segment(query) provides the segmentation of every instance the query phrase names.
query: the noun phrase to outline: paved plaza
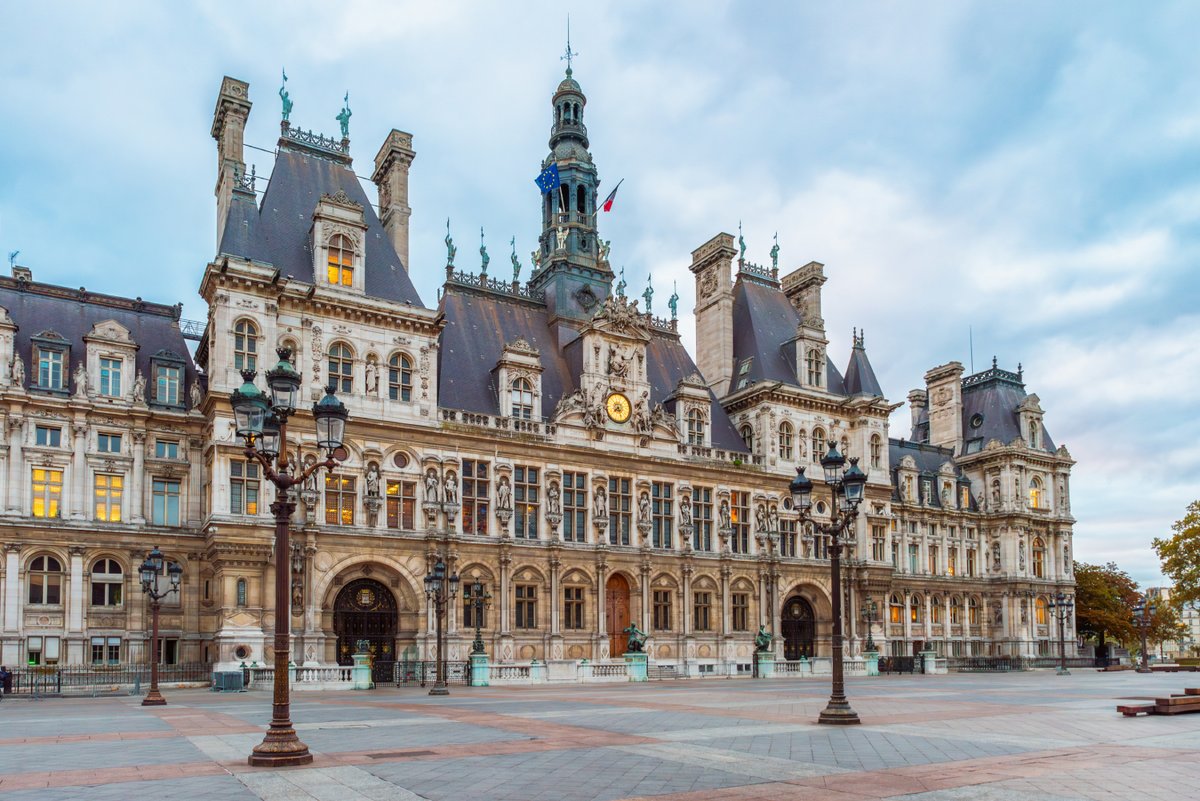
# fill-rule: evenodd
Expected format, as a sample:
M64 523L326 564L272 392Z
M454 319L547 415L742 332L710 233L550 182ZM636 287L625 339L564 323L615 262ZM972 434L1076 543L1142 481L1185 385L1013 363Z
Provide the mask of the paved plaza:
M216 694L198 690L167 691L169 706L143 709L137 698L7 699L0 705L0 801L124 800L136 797L224 801L294 799L401 801L432 799L584 801L635 798L683 801L715 799L801 799L823 801L894 798L918 801L1052 799L1193 799L1200 784L1200 714L1126 719L1114 710L1117 700L1162 695L1200 684L1193 674L1105 674L1081 670L1066 678L1052 672L862 679L849 682L849 694L865 725L845 729L814 724L829 686L822 681L725 679L535 688L453 688L449 698L432 698L419 688L294 695L293 716L301 736L316 756L310 767L281 770L250 769L244 758L260 739L270 712L270 693Z

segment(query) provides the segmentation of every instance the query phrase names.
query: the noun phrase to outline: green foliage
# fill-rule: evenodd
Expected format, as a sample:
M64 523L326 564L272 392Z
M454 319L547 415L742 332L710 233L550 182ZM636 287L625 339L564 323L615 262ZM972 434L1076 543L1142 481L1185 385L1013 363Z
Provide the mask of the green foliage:
M1184 517L1173 524L1174 535L1165 539L1154 539L1152 544L1162 563L1162 573L1173 581L1171 593L1171 604L1179 609L1184 603L1200 601L1200 500L1190 503Z
M1076 582L1075 609L1077 631L1102 643L1107 639L1114 639L1124 643L1132 643L1138 638L1132 622L1132 609L1141 596L1133 579L1113 562L1100 566L1075 561L1074 568Z

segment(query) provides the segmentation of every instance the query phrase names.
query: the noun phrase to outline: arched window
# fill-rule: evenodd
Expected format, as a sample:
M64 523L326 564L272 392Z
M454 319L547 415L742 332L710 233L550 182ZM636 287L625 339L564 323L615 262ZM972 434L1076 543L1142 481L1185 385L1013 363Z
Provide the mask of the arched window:
M819 427L813 429L811 441L811 449L812 459L818 462L825 454L826 447L825 432Z
M1036 538L1033 543L1032 548L1033 570L1033 575L1038 578L1045 578L1045 563L1046 551L1044 541L1040 538Z
M249 320L240 320L235 324L234 333L234 367L239 372L246 370L257 370L257 352L258 330L255 324Z
M1048 619L1048 615L1047 600L1043 597L1037 597L1035 605L1037 625L1042 626L1047 625Z
M1041 508L1043 499L1043 486L1041 480L1035 475L1031 480L1029 486L1029 499L1030 507L1034 509Z
M581 185L577 187L576 200L576 208L579 213L581 218L587 213L586 195L584 186Z
M96 606L120 606L122 602L123 576L120 564L115 560L107 558L100 558L93 564L91 574L91 605Z
M533 391L530 381L522 376L514 380L511 385L511 415L517 419L532 420L534 404Z
M348 345L340 343L335 343L330 346L328 353L328 376L329 384L333 385L338 392L345 394L352 392L353 382L353 353Z
M794 429L790 422L785 421L780 424L778 432L778 438L779 458L786 460L792 460L794 452Z
M752 427L748 423L739 428L739 434L744 441L749 451L753 454L754 448L754 435Z
M391 356L389 360L389 399L407 402L411 401L412 391L412 361L406 354L398 353Z
M806 354L806 362L807 382L808 386L819 387L823 385L822 377L824 365L824 361L820 352L817 348L810 348Z
M697 408L691 408L687 414L687 429L688 445L703 446L705 441L705 429L706 423L703 412Z
M968 623L973 626L979 624L979 603L977 599L973 597L968 599Z
M911 622L916 623L922 622L922 608L923 600L920 595L912 595L910 601L910 618Z
M245 578L238 578L236 585L236 606L243 607L247 605L247 583Z
M882 469L882 442L880 436L876 434L871 436L870 443L870 464L873 469Z
M61 563L55 557L42 555L36 557L31 561L27 577L28 585L28 603L34 604L57 605L61 604L62 568Z
M336 234L330 238L327 248L327 275L329 285L351 286L353 282L353 271L354 251L353 246L349 238L341 234Z
M937 596L932 596L930 604L930 611L931 623L938 624L942 623L942 603L941 598Z
M962 615L961 602L958 597L952 597L950 601L950 621L952 625L960 625L962 622Z
M898 624L902 623L902 612L903 606L897 595L891 595L889 601L889 619L891 623Z

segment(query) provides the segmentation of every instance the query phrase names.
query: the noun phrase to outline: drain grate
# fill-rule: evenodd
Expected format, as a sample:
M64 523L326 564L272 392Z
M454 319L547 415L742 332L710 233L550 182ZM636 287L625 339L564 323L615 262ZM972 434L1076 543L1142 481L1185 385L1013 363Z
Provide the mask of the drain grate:
M375 759L387 759L405 757L410 757L434 755L437 752L430 750L415 750L411 751L400 751L373 753L366 755L370 758Z

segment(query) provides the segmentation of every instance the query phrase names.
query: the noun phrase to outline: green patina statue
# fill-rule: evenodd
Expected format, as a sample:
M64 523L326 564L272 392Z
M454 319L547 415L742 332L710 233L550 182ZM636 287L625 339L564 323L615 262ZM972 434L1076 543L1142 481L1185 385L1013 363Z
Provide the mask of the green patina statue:
M479 251L481 255L481 275L486 277L488 266L490 262L490 257L487 252L486 246L484 243L484 230L481 226L481 246Z
M776 231L774 238L774 244L770 252L770 256L772 260L772 269L778 271L779 244L778 246L778 234Z
M738 238L739 252L739 261L744 261L746 249L742 231L742 224L739 220L739 234Z
M515 234L510 242L510 246L512 247L511 260L513 268L513 283L515 284L519 282L519 277L521 268L521 264L515 250Z
M633 653L640 653L644 652L644 646L647 638L646 634L639 629L634 622L633 622L621 632L628 635L627 651Z
M446 228L447 232L445 239L445 242L447 250L447 268L452 268L456 254L457 249L450 234L450 219L447 218Z
M624 276L624 267L622 266L620 273L620 279L616 286L616 295L624 299L625 295L626 284Z
M677 291L677 282L673 284L673 292L668 301L668 306L671 312L671 319L676 321L677 317L679 297Z
M645 300L646 304L645 310L647 314L651 314L651 309L652 299L654 292L652 285L652 276L648 274L648 282L646 290L643 292L642 296Z
M348 95L347 91L344 100L344 106L340 112L335 118L340 123L341 135L343 139L349 139L349 121L352 114L349 106Z
M763 653L769 651L772 643L772 635L765 630L765 626L761 625L755 637L755 646L756 652Z
M282 121L286 122L289 121L290 113L293 107L293 103L286 88L287 78L285 69L282 73L282 82L279 93L282 103Z

